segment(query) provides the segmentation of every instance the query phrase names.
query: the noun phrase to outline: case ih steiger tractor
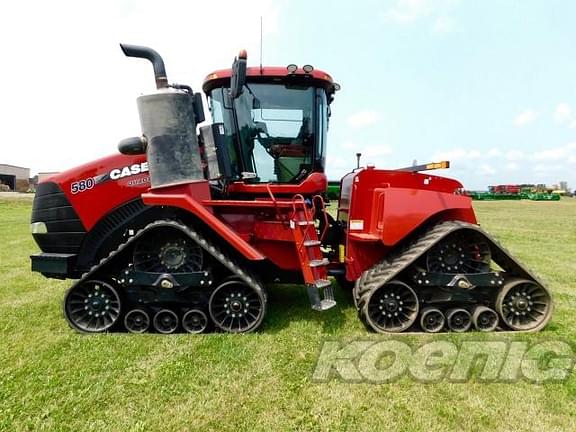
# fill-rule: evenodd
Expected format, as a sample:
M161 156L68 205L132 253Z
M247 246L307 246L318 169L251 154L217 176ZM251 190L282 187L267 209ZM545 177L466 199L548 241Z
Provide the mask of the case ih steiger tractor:
M124 55L148 59L154 67L157 91L137 98L143 135L119 142L119 153L64 172L38 185L32 212L32 233L42 252L32 256L32 269L48 277L78 279L64 297L64 315L72 328L89 333L115 330L199 333L210 330L243 333L259 328L267 312L267 285L277 282L304 283L313 311L325 311L335 306L331 276L352 293L359 317L367 328L380 333L505 330L538 331L548 323L553 307L550 293L539 280L477 225L470 198L462 194L462 185L455 180L422 173L428 166L391 170L360 167L342 178L336 219L325 208L327 132L331 103L339 87L328 74L310 67L247 67L245 50L235 59L232 68L209 73L203 84L214 123L197 128L204 120L201 95L185 85L169 84L162 59L153 49L121 44Z

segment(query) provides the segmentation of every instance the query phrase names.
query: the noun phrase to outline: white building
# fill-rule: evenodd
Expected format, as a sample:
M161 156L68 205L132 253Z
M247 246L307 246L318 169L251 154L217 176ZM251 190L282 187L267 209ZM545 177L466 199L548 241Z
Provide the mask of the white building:
M11 191L15 191L26 192L30 187L30 169L22 167L6 164L0 164L0 183L8 186Z

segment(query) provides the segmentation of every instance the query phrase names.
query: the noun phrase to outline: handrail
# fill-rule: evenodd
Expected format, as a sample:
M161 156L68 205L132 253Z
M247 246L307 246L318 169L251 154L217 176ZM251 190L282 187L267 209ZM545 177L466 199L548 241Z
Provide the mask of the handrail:
M308 224L310 222L308 216L308 214L306 210L306 202L304 197L301 194L297 194L292 197L292 203L293 217L296 217L297 210L296 209L296 205L297 203L302 204L305 220Z
M271 183L266 183L266 189L273 203L277 218L283 223L282 218L280 214L280 212L278 208L277 201L271 189L270 184Z
M325 203L323 197L320 195L314 195L312 199L313 203L319 199L321 204L321 208L324 219L325 225L324 223L324 228L320 236L320 241L321 243L324 239L327 233L329 226L329 222L327 214L325 208Z

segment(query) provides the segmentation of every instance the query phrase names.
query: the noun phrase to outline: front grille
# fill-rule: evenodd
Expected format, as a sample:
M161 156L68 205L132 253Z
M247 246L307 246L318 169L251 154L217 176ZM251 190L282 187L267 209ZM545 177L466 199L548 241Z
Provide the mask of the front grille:
M38 184L33 204L31 222L45 222L48 232L43 234L33 234L34 239L43 252L64 253L77 254L86 231L76 212L59 186L56 183L50 182Z

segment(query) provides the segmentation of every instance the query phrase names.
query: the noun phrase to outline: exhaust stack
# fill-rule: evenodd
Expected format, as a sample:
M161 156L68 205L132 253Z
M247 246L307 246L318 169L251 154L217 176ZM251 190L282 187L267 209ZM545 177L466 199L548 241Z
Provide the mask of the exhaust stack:
M166 88L168 87L168 80L163 59L156 51L148 47L126 44L119 44L124 54L128 57L133 57L147 59L152 63L157 89Z

